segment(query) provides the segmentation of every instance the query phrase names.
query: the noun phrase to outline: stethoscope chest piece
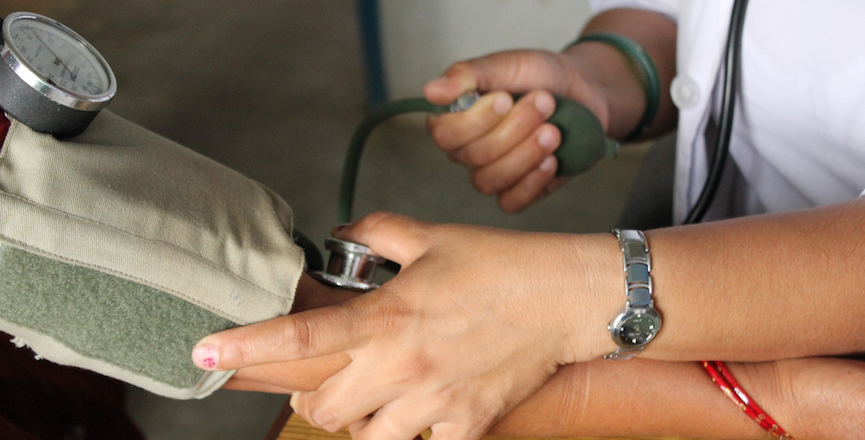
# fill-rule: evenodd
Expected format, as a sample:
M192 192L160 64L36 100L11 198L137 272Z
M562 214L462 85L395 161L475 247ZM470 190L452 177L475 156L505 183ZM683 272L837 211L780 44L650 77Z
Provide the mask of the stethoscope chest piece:
M377 268L387 260L376 254L369 248L363 245L338 239L328 238L325 242L325 248L330 252L327 264L324 271L311 273L313 277L324 283L335 286L364 292L376 289L380 286L374 282Z

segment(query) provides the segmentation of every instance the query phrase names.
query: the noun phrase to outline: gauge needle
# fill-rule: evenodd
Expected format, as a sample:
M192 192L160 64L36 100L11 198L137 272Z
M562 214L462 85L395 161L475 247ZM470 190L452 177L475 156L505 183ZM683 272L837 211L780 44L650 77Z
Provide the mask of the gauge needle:
M40 41L43 45L55 58L55 62L59 63L70 75L71 80L76 82L77 75L72 72L68 67L66 63L52 50L45 41L40 38L32 27L28 26L26 27L36 39Z

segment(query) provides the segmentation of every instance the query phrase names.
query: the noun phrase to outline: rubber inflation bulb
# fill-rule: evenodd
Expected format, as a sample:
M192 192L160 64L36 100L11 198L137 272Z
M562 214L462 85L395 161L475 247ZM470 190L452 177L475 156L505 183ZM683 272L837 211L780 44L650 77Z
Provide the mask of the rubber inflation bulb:
M598 118L583 105L575 101L560 96L554 95L556 103L556 110L548 120L560 130L561 136L561 142L559 147L554 153L558 161L557 176L573 176L584 172L590 168L602 158L614 158L619 148L618 142L607 138Z

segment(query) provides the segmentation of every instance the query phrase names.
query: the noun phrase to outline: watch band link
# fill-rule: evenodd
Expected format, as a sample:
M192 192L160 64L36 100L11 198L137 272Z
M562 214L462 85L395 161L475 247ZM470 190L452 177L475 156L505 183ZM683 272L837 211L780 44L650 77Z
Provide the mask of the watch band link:
M623 256L623 270L625 278L625 292L627 300L623 313L634 307L654 307L651 271L651 260L646 239L640 230L616 229L611 232L617 237ZM645 346L631 347L624 347L620 345L614 352L604 355L605 359L620 360L629 359L641 353Z

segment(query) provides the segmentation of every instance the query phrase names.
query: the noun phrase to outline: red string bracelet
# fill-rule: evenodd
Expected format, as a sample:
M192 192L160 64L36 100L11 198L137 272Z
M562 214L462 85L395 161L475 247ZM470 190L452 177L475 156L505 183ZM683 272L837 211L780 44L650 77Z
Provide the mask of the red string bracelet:
M731 400L751 418L774 437L779 439L788 440L792 440L792 436L788 434L772 419L765 413L755 401L748 396L735 379L722 361L702 361L702 365L712 379Z

